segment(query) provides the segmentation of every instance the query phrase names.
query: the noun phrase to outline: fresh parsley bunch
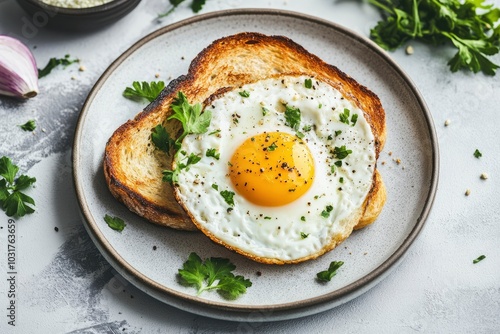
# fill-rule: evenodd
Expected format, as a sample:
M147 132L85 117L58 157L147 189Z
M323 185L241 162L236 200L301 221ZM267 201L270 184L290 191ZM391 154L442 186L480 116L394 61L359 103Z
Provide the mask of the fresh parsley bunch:
M30 214L34 212L34 209L29 205L36 205L33 199L21 191L26 189L36 182L36 178L25 175L21 175L16 180L16 175L20 169L15 165L14 165L8 157L3 156L0 160L0 206L6 213L8 217L16 216L21 217L26 214Z
M123 93L123 96L131 100L140 101L144 99L148 100L149 102L153 102L165 87L165 83L162 81L156 81L158 82L153 81L149 83L145 81L142 82L134 81L131 87L126 87Z
M204 291L211 290L217 290L225 297L229 299L233 299L246 292L247 288L253 286L249 279L246 279L242 276L236 276L231 272L237 267L227 259L211 257L203 262L199 256L193 252L189 256L188 260L183 264L183 268L178 271L181 279L185 283L196 287L199 295Z
M500 25L496 25L500 17L500 9L494 8L492 4L485 4L485 0L368 0L369 3L379 8L384 18L371 31L371 37L378 45L387 50L395 50L409 40L416 39L432 45L452 44L458 49L457 53L448 61L451 71L455 72L461 69L468 69L475 73L480 71L488 75L494 75L499 65L493 63L487 57L498 53L500 44Z

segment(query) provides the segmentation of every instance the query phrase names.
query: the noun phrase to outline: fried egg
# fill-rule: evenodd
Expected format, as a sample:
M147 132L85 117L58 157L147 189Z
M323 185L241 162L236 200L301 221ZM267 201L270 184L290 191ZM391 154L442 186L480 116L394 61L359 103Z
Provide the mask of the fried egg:
M371 187L376 161L374 135L362 111L332 86L313 77L287 75L255 82L233 89L214 98L204 109L212 111L212 119L207 133L185 136L173 167L192 154L202 158L181 171L174 189L177 199L191 217L196 226L214 241L257 261L268 263L294 263L317 257L331 249L351 233L353 226L346 223L360 218L360 210Z

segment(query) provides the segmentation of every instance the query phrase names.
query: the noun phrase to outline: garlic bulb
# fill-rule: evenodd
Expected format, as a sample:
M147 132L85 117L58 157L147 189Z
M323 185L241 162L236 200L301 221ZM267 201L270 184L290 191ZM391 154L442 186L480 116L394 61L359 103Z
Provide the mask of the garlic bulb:
M36 96L38 92L38 72L35 60L30 50L22 43L17 39L4 35L0 35L0 95L12 96L22 98L30 98Z

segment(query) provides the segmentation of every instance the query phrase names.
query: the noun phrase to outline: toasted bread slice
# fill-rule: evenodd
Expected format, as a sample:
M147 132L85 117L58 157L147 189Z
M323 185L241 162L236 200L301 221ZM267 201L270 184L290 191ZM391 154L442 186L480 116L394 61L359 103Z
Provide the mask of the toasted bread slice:
M179 91L183 92L191 103L201 103L221 89L229 87L236 87L280 74L293 73L301 73L311 75L340 91L344 97L363 110L374 134L377 158L385 142L386 135L385 114L380 101L376 95L334 66L328 64L288 38L280 36L268 36L258 33L241 33L214 41L193 60L187 74L172 81L162 92L159 97L133 119L128 121L116 130L107 143L104 158L104 172L108 186L112 194L132 211L154 223L182 230L197 230L190 218L176 200L172 186L168 183L162 181L162 171L171 168L173 157L157 150L151 142L151 131L157 124L163 124L171 135L179 134L182 126L177 122L165 122L172 113L170 106ZM381 178L375 177L373 187L364 204L363 212L372 217L362 223L373 221L380 211L385 200L385 193Z

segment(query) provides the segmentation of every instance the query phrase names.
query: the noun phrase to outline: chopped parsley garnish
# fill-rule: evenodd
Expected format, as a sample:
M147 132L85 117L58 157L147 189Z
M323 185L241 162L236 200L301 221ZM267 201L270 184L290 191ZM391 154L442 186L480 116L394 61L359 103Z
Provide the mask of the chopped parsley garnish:
M344 178L342 177L340 177L339 180L340 183L344 183Z
M106 214L104 218L104 220L111 229L122 232L124 228L125 228L126 224L121 218L117 217L112 217L107 214Z
M305 83L304 84L305 88L311 89L312 87L312 81L309 77L308 79L305 79Z
M328 135L327 140L332 140L333 138L333 136L332 135Z
M311 131L312 127L311 125L306 125L301 129L305 132L307 132Z
M300 132L301 131L296 131L296 135L299 139L303 139L305 137L304 133Z
M131 87L126 87L123 93L123 96L129 99L137 101L142 101L144 98L150 102L154 101L161 92L165 87L165 83L162 81L157 82L153 81L149 83L145 81L142 82L134 81Z
M269 146L267 147L267 151L275 151L278 146L277 146L275 142L274 142Z
M301 218L301 221L306 221L306 220L305 216L301 216L300 220Z
M349 122L350 110L346 108L344 108L344 112L339 115L339 119L341 122L346 124L349 125Z
M14 216L21 217L26 214L30 214L34 212L34 209L29 205L35 205L34 199L30 197L22 192L36 182L36 178L25 175L20 175L16 180L16 175L19 171L19 167L13 164L9 158L4 155L0 160L0 206L5 211L6 215L10 217Z
M217 152L217 150L212 148L213 149L207 149L206 154L207 157L212 157L216 159L217 160L219 160L220 156L220 153Z
M333 151L333 154L336 159L343 159L347 157L348 155L352 153L352 150L348 150L345 145L340 146L342 147L335 147Z
M309 233L307 234L303 232L300 232L300 235L302 239L306 239L309 235Z
M220 192L221 195L224 199L227 204L231 206L234 206L234 197L235 193L231 191L225 190L224 190Z
M159 124L154 128L152 130L151 139L156 148L157 148L169 154L170 150L170 149L174 147L175 141L171 139L168 133L165 128L160 124Z
M330 264L328 269L324 271L317 273L317 278L319 281L326 282L331 281L332 278L336 275L337 271L344 263L343 261L332 261Z
M336 167L337 166L333 165L331 166L330 167L332 175L333 174L335 173Z
M475 264L481 261L487 257L484 255L482 255L477 258L473 260L473 264Z
M26 131L30 131L30 132L34 131L36 127L35 120L30 120L25 123L26 124L20 125L18 126L20 126L22 130Z
M206 2L206 0L192 0L190 7L194 13L197 13L202 10L202 9ZM173 12L184 0L169 0L169 1L172 6L167 12L158 15L158 18L161 18L167 16Z
M43 69L38 69L38 78L40 78L44 77L50 73L55 68L60 65L64 66L64 68L74 63L78 63L80 59L70 59L70 55L68 54L63 58L51 58L47 64Z
M201 157L196 155L192 153L187 157L187 161L184 163L180 161L176 164L176 168L173 170L164 170L163 173L163 180L164 182L168 182L172 184L177 184L178 182L179 173L184 169L189 170L189 166L195 164L201 160Z
M264 107L261 108L262 112L262 115L265 116L269 113L269 109L268 109Z
M217 184L212 184L212 188L218 191L219 188Z
M329 205L327 205L325 209L321 212L321 216L324 218L328 218L331 212L332 210L333 212L333 206Z
M474 157L478 158L478 160L481 156L482 158L482 154L477 148L474 153Z
M358 119L358 114L353 114L351 118L352 127L353 125L354 127Z
M273 218L269 216L265 216L264 219L269 220L271 220Z
M207 135L212 135L217 134L221 132L221 129L217 129L217 130L211 132Z
M300 125L301 118L301 114L300 109L296 108L290 107L286 104L286 109L284 114L285 116L285 121L286 119L285 125L289 126L295 130L297 131Z
M251 95L250 94L249 92L244 90L244 91L239 92L239 95L245 98L247 98Z
M342 161L338 160L340 161L336 161L335 164L334 162L335 166L340 167L342 167Z
M341 130L337 130L336 132L335 130L335 136L339 136L342 132Z
M204 291L213 290L218 290L226 299L233 299L246 292L246 289L252 286L251 281L240 275L236 276L232 273L237 267L227 259L211 257L203 262L199 256L194 252L189 255L188 259L178 271L180 278L188 285L196 287L198 296Z
M318 107L320 109L321 109L323 105L320 103Z

